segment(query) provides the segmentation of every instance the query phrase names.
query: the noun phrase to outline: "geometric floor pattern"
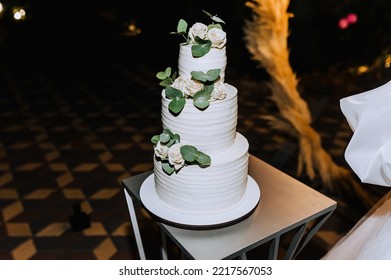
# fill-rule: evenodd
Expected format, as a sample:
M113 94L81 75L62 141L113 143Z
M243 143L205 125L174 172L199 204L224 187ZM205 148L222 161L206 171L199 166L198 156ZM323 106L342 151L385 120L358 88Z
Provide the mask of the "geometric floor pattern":
M161 130L160 119L160 89L153 75L160 69L144 63L134 55L125 59L119 55L103 55L98 59L85 53L79 54L73 49L70 54L45 54L46 48L37 53L27 50L15 41L9 40L0 45L0 52L7 53L0 62L0 259L138 259L137 252L121 182L125 178L152 169L152 152L150 138ZM297 146L294 141L269 129L262 116L275 111L263 82L247 76L227 71L227 80L239 89L239 113L238 130L250 141L250 153L295 177L295 171ZM343 164L343 152L351 135L350 129L343 119L339 109L338 96L313 95L309 101L316 127L320 129L324 144L331 155ZM303 252L303 258L320 258L352 225L346 214L336 211ZM89 227L80 231L73 231L70 221L76 204L90 219ZM146 216L141 228L147 235L147 245L153 250L155 239L153 223ZM137 41L128 46L138 48Z

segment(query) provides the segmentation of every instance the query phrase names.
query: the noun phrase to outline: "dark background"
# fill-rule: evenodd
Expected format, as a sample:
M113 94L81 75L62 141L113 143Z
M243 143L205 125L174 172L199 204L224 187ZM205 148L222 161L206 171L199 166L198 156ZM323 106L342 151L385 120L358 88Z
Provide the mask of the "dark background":
M16 23L10 20L9 9L1 20L2 26L10 35L26 41L31 50L68 56L95 54L106 55L114 50L125 59L142 59L149 63L159 62L163 59L171 62L177 53L166 52L179 42L180 38L170 38L169 32L174 31L180 16L190 24L203 18L202 10L216 14L226 21L226 28L229 34L229 44L239 55L230 55L230 62L236 66L245 63L252 66L243 42L243 26L245 21L251 19L251 12L243 0L227 1L222 0L204 1L183 0L159 1L94 1L90 0L76 1L3 1L4 5L22 6L27 8L27 21ZM295 70L300 73L323 70L336 65L340 67L370 63L384 52L389 50L391 41L389 29L391 25L391 2L384 0L365 1L361 0L347 0L343 1L327 0L322 1L300 0L292 0L289 9L294 15L290 22L291 34L289 38L289 44L291 51L291 61ZM338 28L338 20L350 13L357 13L359 22L344 30ZM123 36L127 25L132 19L143 31L137 38L127 38Z

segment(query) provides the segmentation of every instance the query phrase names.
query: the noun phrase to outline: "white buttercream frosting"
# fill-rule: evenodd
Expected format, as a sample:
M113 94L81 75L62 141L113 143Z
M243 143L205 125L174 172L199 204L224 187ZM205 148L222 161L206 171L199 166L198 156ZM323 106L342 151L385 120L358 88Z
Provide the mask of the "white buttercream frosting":
M230 148L233 144L235 139L238 113L237 98L237 89L231 85L225 84L227 95L225 99L211 102L209 106L202 111L194 106L192 99L187 99L185 106L181 112L177 115L173 115L168 108L170 100L165 97L164 89L162 92L162 120L163 128L167 128L180 135L182 144L187 144L195 146L199 150L205 152L223 151Z
M186 102L182 110L177 114L173 114L169 109L170 99L167 99L163 90L161 96L162 107L161 112L163 127L180 136L180 144L193 146L210 157L212 163L208 166L200 166L196 164L185 165L170 175L163 170L160 158L154 155L154 174L156 197L167 207L178 212L197 215L204 214L211 215L228 211L242 202L247 187L248 173L249 145L247 139L237 131L238 107L237 88L224 82L227 61L225 43L225 32L215 31L210 33L216 45L204 56L196 58L192 57L191 44L180 46L178 64L179 77L174 81L173 87L181 90L186 98ZM192 71L201 71L205 73L215 69L221 69L220 76L215 82L214 89L209 99L210 103L208 107L202 110L194 106L192 98L195 92L199 92L198 84L190 84ZM192 34L199 36L205 32L205 25L197 24L192 30ZM167 154L165 150L155 148L159 151L158 155Z
M168 175L162 170L161 162L154 158L154 173L156 193L158 197L166 206L178 211L186 213L213 214L231 209L236 204L240 202L244 194L247 183L248 173L248 152L249 144L245 137L237 132L235 139L235 143L228 149L222 152L210 155L212 164L207 167L201 167L197 165L186 166L176 173Z
M201 71L205 73L213 69L221 69L220 77L222 81L224 81L225 75L225 71L227 63L226 51L226 47L219 49L215 48L211 48L208 53L201 57L193 58L191 50L191 45L184 45L180 47L178 65L178 70L179 74L182 78L189 79L191 78L191 71Z

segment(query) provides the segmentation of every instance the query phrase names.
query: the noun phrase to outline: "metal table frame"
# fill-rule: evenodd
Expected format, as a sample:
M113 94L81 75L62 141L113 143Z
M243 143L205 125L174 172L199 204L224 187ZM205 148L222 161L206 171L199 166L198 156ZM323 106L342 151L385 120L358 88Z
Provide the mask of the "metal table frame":
M294 259L329 217L336 208L337 203L333 200L257 158L250 154L249 173L259 185L261 192L261 199L255 210L248 218L236 224L222 228L207 230L194 230L175 227L156 221L162 233L161 251L163 259L167 259L166 237L171 238L174 242L189 259L232 259L237 258L246 259L246 252L270 241L268 255L269 259L278 259L281 236L290 231L294 232L285 254L281 259ZM138 222L136 214L137 207L142 207L139 194L141 184L153 171L149 171L126 179L122 181L131 221L139 253L140 259L146 259Z

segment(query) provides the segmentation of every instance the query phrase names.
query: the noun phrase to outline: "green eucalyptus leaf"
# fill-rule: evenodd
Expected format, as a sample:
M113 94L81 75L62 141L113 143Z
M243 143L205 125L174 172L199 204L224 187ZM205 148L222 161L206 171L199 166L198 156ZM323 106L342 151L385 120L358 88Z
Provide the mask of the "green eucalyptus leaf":
M182 19L180 19L177 26L177 33L186 33L187 31L187 29L188 25L186 21Z
M210 40L206 39L203 39L198 36L197 35L194 39L195 43L201 45L207 45L211 46L211 44L212 44Z
M208 17L212 18L214 16L208 12L204 10L202 10Z
M170 147L174 144L175 144L175 140L174 139L170 139L170 141L166 144L169 148Z
M168 99L173 99L181 97L183 97L183 93L179 90L173 87L169 86L167 86L165 90L165 94Z
M212 16L212 18L211 19L216 22L225 24L225 23L221 18L217 17L217 14L216 16Z
M169 109L172 113L177 114L181 112L185 105L186 101L184 97L182 96L180 97L175 97L174 100L173 98L169 104Z
M193 99L208 98L210 97L210 92L211 94L210 87L205 87L205 88L199 91L194 94Z
M212 93L214 88L214 84L209 84L211 85L204 85L206 86L202 89L204 90L210 94Z
M213 69L211 70L210 70L206 73L205 73L201 71L192 71L191 74L192 78L199 81L203 82L207 82L208 81L212 82L218 79L220 75L221 71L221 69Z
M209 85L211 86L206 86L201 90L196 93L195 94L193 97L193 102L194 106L201 110L206 108L210 105L209 98L210 100L210 95L213 90L213 85Z
M211 69L213 70L209 70L206 74L205 77L207 81L211 81L212 82L218 79L220 75L221 71L221 69Z
M160 141L163 143L167 143L169 142L171 138L169 134L166 132L162 132L160 135Z
M174 134L172 133L170 129L166 128L162 130L164 131L163 132L169 135L171 139L172 137L173 139Z
M194 146L186 145L185 145L180 148L180 149L182 156L184 160L191 163L195 161L198 151Z
M160 136L159 135L155 135L151 138L151 142L154 144L157 144L160 140Z
M173 82L174 81L170 78L168 78L163 80L158 84L164 87L170 86Z
M176 143L180 143L180 138L179 134L174 134L172 138L175 142Z
M226 24L225 23L225 22L216 15L215 16L204 10L202 11L214 21L217 22Z
M210 105L209 99L202 98L198 98L193 101L194 106L201 110L205 109L206 108Z
M198 80L196 81L206 82L207 80L206 74L204 72L200 71L191 71L191 73L190 73L193 79Z
M196 36L195 38L196 44L192 45L192 49L191 47L193 57L198 58L196 57L201 57L208 53L210 51L211 47L211 41L207 40L202 40L200 37Z
M157 73L156 76L158 79L163 80L167 78L166 73L167 72L161 71Z
M205 85L203 89L194 94L193 98L194 98L198 99L196 98L202 97L209 98L211 93L213 92L214 86L213 84L210 85Z
M210 156L209 156L206 154L202 152L198 151L197 155L196 153L196 157L195 159L200 165L205 166L209 165L211 164L211 160Z
M171 67L167 67L165 71L165 74L167 78L171 76L172 71Z
M213 28L215 28L223 30L222 26L220 25L222 24L217 24L216 23L208 25L208 31Z
M165 172L169 175L171 175L175 170L173 166L172 166L167 162L162 162L162 168L164 172Z
M196 44L192 45L192 56L196 58L201 57L208 53L209 52L211 47L206 45L199 45Z

